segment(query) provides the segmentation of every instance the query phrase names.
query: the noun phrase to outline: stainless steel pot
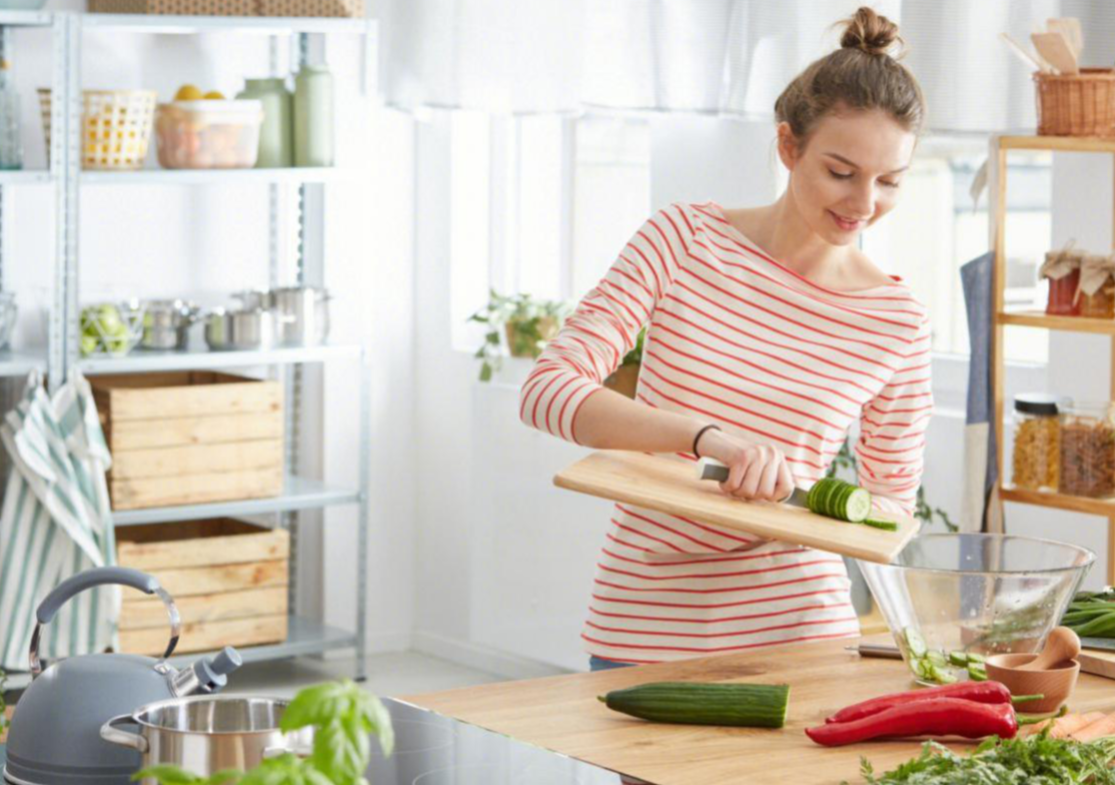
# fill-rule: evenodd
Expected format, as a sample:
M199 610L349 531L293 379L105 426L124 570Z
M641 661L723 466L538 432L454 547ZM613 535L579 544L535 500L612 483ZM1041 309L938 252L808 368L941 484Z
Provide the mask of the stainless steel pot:
M139 304L143 311L143 329L140 344L143 348L159 350L182 349L187 349L189 329L197 320L200 311L196 304L179 299L166 299L164 300L144 300Z
M278 327L278 340L283 346L312 346L324 343L329 333L329 307L328 303L331 298L325 289L305 286L303 287L286 287L271 289L269 293L270 306L280 320Z
M227 695L173 699L143 706L131 713L114 717L101 726L101 737L110 743L133 749L141 753L143 767L170 763L205 777L226 769L248 770L267 758L289 753L308 755L312 751L313 728L307 727L285 735L278 727L288 702L280 699ZM124 724L138 725L138 734L118 728ZM143 785L158 785L154 779L143 779Z
M260 308L248 309L235 309L215 308L207 314L205 321L205 339L209 348L215 350L243 350L268 349L274 345L276 336L275 317L271 311Z

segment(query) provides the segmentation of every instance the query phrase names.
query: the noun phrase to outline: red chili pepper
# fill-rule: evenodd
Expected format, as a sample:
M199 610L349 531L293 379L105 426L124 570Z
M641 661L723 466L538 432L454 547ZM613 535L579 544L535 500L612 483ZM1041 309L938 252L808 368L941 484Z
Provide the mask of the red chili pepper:
M975 682L973 680L935 687L885 695L846 707L827 718L826 723L836 723L852 721L874 714L894 706L938 698L946 697L971 701L987 704L1011 703L1011 693L1002 683L993 681Z
M806 734L816 743L827 746L839 746L879 738L896 738L918 736L958 736L966 738L978 738L994 735L1004 738L1011 738L1017 733L1018 723L1012 704L985 704L967 700L945 697L897 705L872 715L848 722L832 723L806 729Z

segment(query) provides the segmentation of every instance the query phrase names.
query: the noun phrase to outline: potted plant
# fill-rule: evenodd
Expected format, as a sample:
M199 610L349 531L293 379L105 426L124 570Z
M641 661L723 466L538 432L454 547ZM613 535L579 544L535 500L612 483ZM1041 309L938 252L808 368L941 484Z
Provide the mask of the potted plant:
M484 342L474 355L482 361L479 379L484 382L490 381L494 371L500 367L502 358L501 347L505 339L509 356L535 359L540 355L546 343L556 335L570 309L566 302L537 299L526 293L504 296L491 289L489 302L486 306L469 317L469 321L487 325Z
M633 399L635 398L646 332L645 326L639 332L634 346L624 357L620 365L604 382L604 386Z

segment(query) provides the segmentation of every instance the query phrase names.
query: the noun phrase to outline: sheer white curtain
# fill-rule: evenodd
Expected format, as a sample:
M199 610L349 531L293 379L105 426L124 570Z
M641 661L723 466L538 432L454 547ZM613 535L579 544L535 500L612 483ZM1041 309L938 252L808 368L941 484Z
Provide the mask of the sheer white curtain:
M680 111L770 118L776 96L805 65L839 45L833 23L854 13L860 0L407 0L383 0L385 92L389 104L408 109L424 106L477 109L503 113L577 112L589 105L624 110ZM941 133L1019 130L1035 126L1033 87L1027 68L1009 53L997 36L1004 30L1028 45L1029 34L1052 16L1079 16L1085 29L1084 66L1115 66L1115 0L878 0L870 5L899 23L910 50L906 61L928 95L930 128Z

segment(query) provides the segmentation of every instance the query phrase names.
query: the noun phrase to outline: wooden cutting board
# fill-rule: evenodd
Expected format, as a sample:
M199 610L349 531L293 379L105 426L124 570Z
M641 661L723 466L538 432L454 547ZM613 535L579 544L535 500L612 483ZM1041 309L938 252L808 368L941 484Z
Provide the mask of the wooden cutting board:
M571 465L555 476L554 483L559 487L632 505L742 531L762 537L815 548L872 562L889 563L917 532L920 524L916 518L887 514L898 521L898 531L890 532L863 525L844 523L788 505L764 502L748 502L727 496L720 491L718 483L697 479L695 464L666 457L626 451L598 451Z
M1076 659L1080 664L1082 672L1110 679L1115 679L1115 651L1091 649L1083 649Z

